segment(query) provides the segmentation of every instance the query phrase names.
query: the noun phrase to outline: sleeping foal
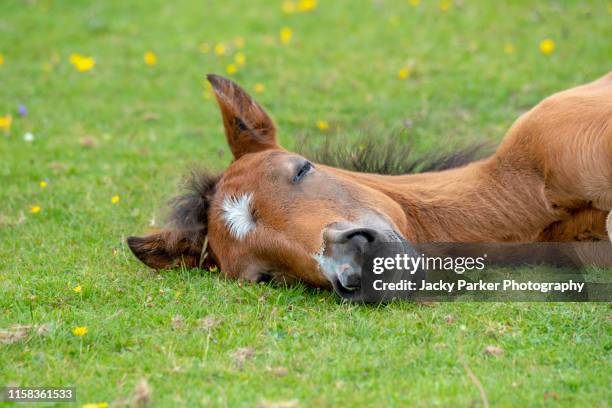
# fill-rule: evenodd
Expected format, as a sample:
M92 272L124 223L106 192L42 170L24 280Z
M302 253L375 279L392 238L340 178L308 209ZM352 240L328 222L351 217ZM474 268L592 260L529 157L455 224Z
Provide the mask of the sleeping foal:
M194 179L192 191L175 199L173 214L166 228L146 236L128 238L129 247L142 262L156 269L169 268L183 264L189 267L218 267L227 276L253 281L302 282L315 287L341 286L350 290L359 285L360 268L355 261L367 245L379 241L438 242L516 242L606 240L612 231L612 144L612 73L599 80L552 95L523 115L513 124L495 153L489 157L454 169L396 176L353 172L316 163L282 148L277 141L275 125L263 108L235 83L219 76L208 75L221 111L226 137L234 159L225 171L216 175L204 174Z

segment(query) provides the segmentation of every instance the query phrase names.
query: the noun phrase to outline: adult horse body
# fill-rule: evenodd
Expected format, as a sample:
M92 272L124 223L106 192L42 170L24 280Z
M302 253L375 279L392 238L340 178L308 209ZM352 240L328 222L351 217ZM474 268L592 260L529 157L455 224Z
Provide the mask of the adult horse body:
M275 126L261 106L230 80L213 75L208 76L221 110L227 141L235 159L221 175L202 175L195 180L193 193L178 197L170 222L166 228L144 237L130 237L127 242L134 254L147 265L159 269L184 264L191 267L218 265L227 276L255 281L270 280L284 282L301 281L312 286L351 290L359 288L361 273L359 259L367 245L382 241L422 243L429 242L559 242L608 239L607 228L612 231L612 162L612 73L599 80L553 95L519 118L510 129L498 149L491 157L449 170L397 176L353 172L310 162L305 158L282 148L277 143Z

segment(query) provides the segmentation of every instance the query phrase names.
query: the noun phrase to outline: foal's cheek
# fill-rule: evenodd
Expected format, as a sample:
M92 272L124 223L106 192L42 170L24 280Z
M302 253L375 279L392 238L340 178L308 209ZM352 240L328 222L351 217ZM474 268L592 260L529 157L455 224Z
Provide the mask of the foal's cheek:
M260 268L254 264L251 263L246 266L240 273L239 278L249 282L256 282L259 280L260 272Z
M310 286L322 288L331 288L331 284L320 269L318 263L313 256L309 256L308 259L304 259L299 271L300 275L300 280L304 283Z

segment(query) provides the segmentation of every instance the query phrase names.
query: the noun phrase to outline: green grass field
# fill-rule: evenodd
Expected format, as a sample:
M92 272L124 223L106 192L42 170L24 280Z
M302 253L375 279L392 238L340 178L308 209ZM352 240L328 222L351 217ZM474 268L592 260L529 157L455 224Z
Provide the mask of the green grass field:
M77 387L78 404L103 403L118 406L134 403L134 388L143 377L149 383L152 406L473 406L482 405L479 381L491 406L611 406L611 310L608 304L525 304L521 303L397 304L375 307L342 303L333 293L300 288L241 285L204 270L153 272L137 262L125 244L125 238L162 223L164 202L177 192L180 180L193 164L222 169L230 160L217 107L204 81L205 74L238 70L230 76L251 92L277 120L282 144L291 149L300 137L316 145L327 135L350 139L365 132L375 138L391 130L404 129L403 135L417 139L420 152L466 142L498 142L516 117L548 94L597 78L612 69L612 4L606 1L493 2L489 1L319 1L314 10L286 13L292 8L313 8L309 2L255 1L144 1L4 0L0 17L0 334L0 385ZM499 356L485 353L487 345L501 348ZM72 334L75 327L87 327L84 337ZM19 103L28 108L26 117L18 114ZM15 324L35 326L17 330Z

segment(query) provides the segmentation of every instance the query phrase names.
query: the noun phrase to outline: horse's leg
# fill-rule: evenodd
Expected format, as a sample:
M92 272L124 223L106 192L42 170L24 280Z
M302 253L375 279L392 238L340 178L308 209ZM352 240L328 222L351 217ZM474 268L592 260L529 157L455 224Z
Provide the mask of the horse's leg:
M536 241L551 242L590 241L596 241L605 240L612 236L612 218L604 211L591 208L580 211L568 218L564 220L556 222L550 225L539 234ZM606 216L607 218L607 229L606 226Z

